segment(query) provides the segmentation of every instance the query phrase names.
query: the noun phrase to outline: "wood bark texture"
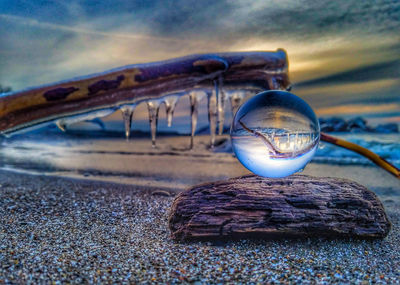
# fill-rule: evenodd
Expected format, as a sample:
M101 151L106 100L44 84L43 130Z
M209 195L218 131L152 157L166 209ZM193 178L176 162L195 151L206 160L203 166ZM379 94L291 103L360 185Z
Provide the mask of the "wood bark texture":
M389 233L391 226L382 204L375 194L360 184L349 180L337 178L323 178L300 175L293 175L289 177L280 179L270 179L252 175L247 175L228 180L198 185L182 192L175 198L170 213L169 222L172 238L179 240L188 240L199 239L203 240L249 238L260 238L311 237L309 236L340 238L346 237L365 238L384 238Z

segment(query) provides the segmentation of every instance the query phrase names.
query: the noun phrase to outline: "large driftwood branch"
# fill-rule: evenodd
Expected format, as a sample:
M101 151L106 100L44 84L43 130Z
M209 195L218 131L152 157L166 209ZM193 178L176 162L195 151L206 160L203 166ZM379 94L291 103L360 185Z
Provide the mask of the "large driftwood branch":
M159 98L168 94L204 86L208 88L212 87L212 80L222 76L225 87L255 87L261 90L278 89L285 89L289 86L287 54L284 50L279 49L275 52L248 52L205 54L195 55L158 62L143 64L137 64L123 67L101 73L8 94L0 96L0 133L6 133L56 119L100 109L117 106L142 100Z
M238 178L195 186L179 194L174 201L169 218L169 226L173 238L180 240L203 239L222 239L243 237L248 238L305 237L311 236L336 238L341 237L370 238L384 238L389 232L391 226L381 203L375 194L358 183L349 180L334 178L320 178L301 175L295 175L282 179L269 179L251 175Z

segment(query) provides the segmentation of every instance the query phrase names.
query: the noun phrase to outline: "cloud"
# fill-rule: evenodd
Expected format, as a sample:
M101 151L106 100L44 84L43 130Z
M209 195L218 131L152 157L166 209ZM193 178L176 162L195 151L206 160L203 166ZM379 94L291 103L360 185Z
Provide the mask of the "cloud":
M207 46L207 42L201 43L191 40L170 38L141 34L100 31L82 27L81 25L71 27L65 25L53 24L32 19L1 14L0 21L8 24L0 27L0 31L9 30L9 26L14 26L14 33L8 36L0 48L0 58L2 62L0 73L1 79L18 89L32 85L36 85L83 75L137 62L147 62L167 58L171 55L183 55L190 52L191 48L195 47Z
M320 108L316 110L317 115L322 116L329 116L352 115L362 114L377 113L384 113L398 111L400 110L400 104L391 103L389 104L372 105L360 104L345 105L330 107Z
M168 43L174 42L178 42L183 43L187 41L183 39L176 39L172 37L160 37L148 35L135 34L131 33L129 34L110 32L106 32L95 30L87 29L75 26L71 26L55 24L45 22L41 22L35 19L23 17L4 14L0 14L0 20L4 20L14 22L20 25L24 25L42 29L54 30L58 31L67 32L92 36L99 36L107 38L115 38L128 39L143 40L164 41Z
M371 65L364 66L354 69L334 74L328 76L322 77L307 81L298 83L294 86L301 87L308 87L325 85L332 84L339 84L349 83L366 82L375 80L394 79L400 78L400 60L396 59L391 61L385 62L381 62Z
M357 0L339 1L331 1L327 0L317 1L304 0L296 1L256 1L254 5L250 1L239 1L242 5L235 15L238 24L234 25L234 29L239 28L241 33L275 38L276 37L289 36L297 38L309 39L316 36L318 37L333 33L337 34L345 31L349 31L355 34L372 34L388 32L391 33L400 27L400 20L398 16L400 12L400 2L388 0L378 4L371 0L361 2Z
M400 79L383 79L381 80L373 80L365 82L337 83L333 84L298 87L294 86L291 92L293 92L308 102L315 109L342 105L365 104L379 104L400 103L400 97L398 91L400 87Z
M357 93L339 87L356 82L368 83L399 77L396 60L400 54L400 37L397 32L400 28L400 5L398 1L384 0L378 4L372 0L360 1L356 0L340 1L323 0L319 1L306 0L254 1L247 0L229 1L168 0L164 1L119 1L52 1L16 0L8 3L0 2L0 83L19 89L101 71L128 64L166 59L187 54L224 51L273 50L284 47L289 53L291 80L295 83L304 82L293 89L301 95L314 100L318 106L324 102L331 104L338 96L334 91L335 87L352 98L370 98L376 92L387 98L393 98L393 88L386 85L378 91L369 83L369 89ZM311 93L323 84L332 87L329 91L325 90L325 96Z

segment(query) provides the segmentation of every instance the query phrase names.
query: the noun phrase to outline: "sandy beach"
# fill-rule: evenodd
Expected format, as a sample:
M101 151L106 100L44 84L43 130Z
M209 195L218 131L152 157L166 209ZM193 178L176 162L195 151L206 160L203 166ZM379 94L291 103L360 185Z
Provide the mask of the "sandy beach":
M103 1L16 1L0 1L0 284L400 284L400 179L396 177L400 162L400 0L210 1L189 0L179 1ZM392 227L386 238L373 240L311 238L268 240L247 240L181 243L172 239L168 221L171 206L178 194L195 185L243 176L250 173L238 159L259 175L280 177L291 174L351 179L375 193L384 206ZM359 228L348 222L368 224L375 214L361 214L364 203L352 199L351 186L335 190L338 198L330 199L323 207L340 211L339 215L315 206L297 192L299 199L290 199L295 187L309 192L310 187L280 182L288 195L280 199L300 209L301 222L291 229L321 230L320 223L312 223L311 215L330 217L322 221L330 227ZM241 194L245 210L213 226L220 229L245 214L262 227L269 226L275 206L266 210L247 206L251 200L265 208L265 203ZM367 149L395 166L383 164L393 175L373 164L357 146L352 152L337 145L346 146L354 144ZM280 230L294 215L279 204L285 217L275 229ZM263 100L251 102L250 97L263 90L273 90ZM220 212L213 204L210 216L228 217L226 207ZM246 231L256 229L247 222L241 223ZM281 189L268 181L268 191ZM251 211L262 214L262 223ZM217 134L212 148L210 134ZM191 225L200 226L190 218ZM330 218L346 215L345 219Z
M218 244L199 242L182 244L171 240L167 221L169 209L175 194L172 190L168 196L154 187L137 187L131 184L123 184L67 178L23 174L0 170L0 265L0 283L64 283L129 283L173 283L188 282L197 284L206 283L296 283L301 282L310 283L398 283L400 279L400 210L400 193L397 180L374 167L334 166L323 164L310 164L304 173L318 175L329 173L339 176L352 176L378 194L394 227L386 239L371 241L310 239L298 240L263 241L246 240Z

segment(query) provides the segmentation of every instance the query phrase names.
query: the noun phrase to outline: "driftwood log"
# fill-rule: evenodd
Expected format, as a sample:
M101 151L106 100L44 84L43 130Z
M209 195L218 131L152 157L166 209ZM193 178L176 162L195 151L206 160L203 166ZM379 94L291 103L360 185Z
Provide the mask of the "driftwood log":
M212 88L212 81L218 78L223 78L224 87L246 88L251 87L261 90L278 89L284 90L289 86L287 53L279 48L276 52L249 52L202 54L194 55L158 62L130 65L95 74L6 94L0 96L0 133L5 134L46 122L53 121L57 119L112 107L119 107L125 104L137 103L143 100L158 99L164 96L178 92L187 92L196 87L203 87Z
M173 203L169 219L169 226L173 238L178 240L209 239L262 238L293 237L307 237L312 236L338 238L344 237L367 238L384 238L389 233L391 226L381 203L375 194L356 182L337 178L320 178L302 175L295 175L281 179L269 179L252 175L249 175L228 180L210 183L195 186L179 194Z

